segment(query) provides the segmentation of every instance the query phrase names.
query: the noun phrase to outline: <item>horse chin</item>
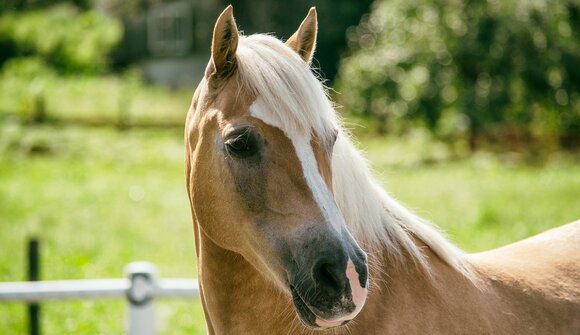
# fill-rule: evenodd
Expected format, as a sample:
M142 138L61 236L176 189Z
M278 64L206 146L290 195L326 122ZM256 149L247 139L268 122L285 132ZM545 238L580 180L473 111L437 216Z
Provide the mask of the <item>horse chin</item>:
M309 328L316 329L325 329L332 328L344 325L348 323L351 319L345 320L340 319L335 321L329 321L322 318L315 314L305 301L302 298L296 289L292 285L291 287L292 299L299 319L303 324Z

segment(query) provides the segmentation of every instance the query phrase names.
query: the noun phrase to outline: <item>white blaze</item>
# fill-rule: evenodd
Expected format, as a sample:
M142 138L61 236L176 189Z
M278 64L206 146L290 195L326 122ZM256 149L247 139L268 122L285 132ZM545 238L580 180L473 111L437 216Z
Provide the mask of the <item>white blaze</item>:
M317 162L310 142L311 138L310 134L292 134L270 114L266 114L258 103L254 102L250 107L250 112L252 116L261 120L268 125L281 129L291 141L293 145L298 158L300 161L306 181L319 208L324 218L336 231L340 232L345 223L343 218L330 192L319 171Z

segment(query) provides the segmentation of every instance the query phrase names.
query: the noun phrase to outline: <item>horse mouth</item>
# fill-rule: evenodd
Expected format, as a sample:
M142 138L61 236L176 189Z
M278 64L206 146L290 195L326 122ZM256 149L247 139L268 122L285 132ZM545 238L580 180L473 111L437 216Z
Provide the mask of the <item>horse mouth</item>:
M299 293L294 286L290 286L291 293L292 295L292 299L300 321L308 327L316 329L326 329L343 325L348 323L350 320L339 321L337 322L327 321L315 314L302 297Z

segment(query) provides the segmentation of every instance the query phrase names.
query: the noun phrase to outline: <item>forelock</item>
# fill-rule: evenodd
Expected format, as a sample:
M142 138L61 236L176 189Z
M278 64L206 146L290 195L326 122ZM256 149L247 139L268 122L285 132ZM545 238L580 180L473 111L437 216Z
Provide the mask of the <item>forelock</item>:
M297 134L308 135L313 132L322 137L332 136L338 126L335 112L331 103L327 96L327 90L312 72L307 63L302 60L300 56L279 40L269 35L256 34L248 37L241 37L237 51L238 71L242 87L248 90L257 97L256 101L268 116L278 124L282 130L289 134Z

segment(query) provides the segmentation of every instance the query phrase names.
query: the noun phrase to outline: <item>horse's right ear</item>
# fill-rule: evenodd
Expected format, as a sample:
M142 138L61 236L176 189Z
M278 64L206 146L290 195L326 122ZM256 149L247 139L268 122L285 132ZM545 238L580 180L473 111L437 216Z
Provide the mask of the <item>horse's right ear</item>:
M235 68L236 64L236 53L239 35L235 20L233 16L233 9L230 4L220 15L217 20L214 28L211 51L211 63L206 72L206 77L211 77L224 78L231 74Z

